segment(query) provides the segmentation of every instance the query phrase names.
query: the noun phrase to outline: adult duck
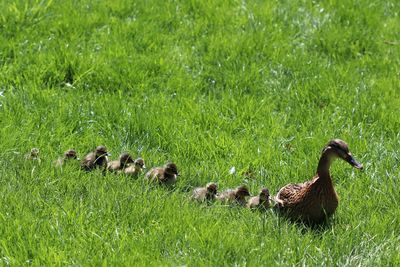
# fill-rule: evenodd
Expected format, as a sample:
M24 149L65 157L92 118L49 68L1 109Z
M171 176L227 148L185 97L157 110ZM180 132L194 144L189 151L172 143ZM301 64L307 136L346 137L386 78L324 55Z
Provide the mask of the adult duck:
M275 208L284 214L290 219L296 221L301 221L308 224L314 224L322 222L334 213L338 205L338 197L334 189L329 169L331 164L336 158L340 158L347 162L354 167L358 169L362 169L363 165L356 161L350 152L347 144L343 141L339 139L335 139L328 142L322 152L317 169L317 173L312 180L299 184L289 184L280 189L275 198L276 203Z

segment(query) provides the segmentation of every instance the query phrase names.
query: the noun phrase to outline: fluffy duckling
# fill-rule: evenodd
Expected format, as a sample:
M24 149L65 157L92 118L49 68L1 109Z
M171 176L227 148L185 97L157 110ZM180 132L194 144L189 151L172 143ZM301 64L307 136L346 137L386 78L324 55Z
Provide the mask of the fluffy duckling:
M58 158L55 162L54 160L54 164L56 167L60 167L67 163L70 160L79 160L78 156L77 158L77 153L74 149L70 149L66 151L65 151L63 155L63 157Z
M258 196L251 197L248 201L247 206L248 208L253 209L267 210L270 206L270 194L268 189L267 188L263 188L260 192Z
M243 186L240 186L235 189L229 189L217 195L216 198L218 200L225 203L238 204L242 206L246 206L246 197L250 196L249 190L246 186L242 185Z
M161 167L152 168L146 175L146 178L151 181L156 182L159 184L163 184L170 185L175 183L177 178L179 175L176 164L173 163L169 163Z
M215 199L217 192L217 184L212 182L210 182L204 187L199 187L194 189L193 192L192 198L200 202L208 201L212 201Z
M140 174L142 173L143 169L146 169L145 163L143 159L141 158L137 158L133 163L133 165L131 165L124 169L123 171L126 175L130 175L131 176L136 177Z
M111 172L116 172L120 170L124 170L129 164L134 162L134 161L130 155L130 154L125 152L120 155L119 160L108 162L107 166L107 170Z
M289 184L280 189L275 199L276 203L275 208L280 212L287 216L291 220L303 222L307 224L314 224L321 223L334 213L338 205L339 200L334 188L329 169L332 163L335 159L339 158L347 162L352 166L358 169L362 169L363 165L357 162L350 152L347 144L343 141L339 139L335 139L328 142L322 152L317 169L317 173L312 180L299 184Z
M97 146L95 150L86 155L84 159L81 162L81 169L88 171L90 171L96 168L100 168L104 170L107 166L108 159L109 153L107 152L107 148L104 146Z
M25 159L30 160L39 160L39 149L37 148L33 148L26 154L25 155Z

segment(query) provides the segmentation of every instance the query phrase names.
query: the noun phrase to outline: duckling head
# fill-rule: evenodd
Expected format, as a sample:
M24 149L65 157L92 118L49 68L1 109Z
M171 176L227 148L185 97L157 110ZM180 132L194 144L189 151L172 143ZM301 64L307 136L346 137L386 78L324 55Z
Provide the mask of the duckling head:
M242 198L249 196L250 196L250 194L248 188L246 186L242 185L243 186L239 186L236 190L236 196Z
M108 154L107 149L105 146L98 146L97 148L96 146L95 153L96 153L96 157L109 156L109 152Z
M32 148L30 152L30 157L35 158L37 158L39 155L39 148Z
M77 158L77 153L74 149L70 149L66 151L65 150L64 157L66 159L74 159L79 160L78 156Z
M267 188L263 188L260 192L259 195L260 199L264 201L268 201L270 197L270 194L268 189Z
M217 184L213 182L211 182L206 185L207 193L210 195L216 195L217 193Z
M125 165L130 163L134 163L134 161L130 155L131 154L124 152L126 153L123 153L121 154L119 159L121 164Z
M165 168L165 172L170 175L174 175L179 176L179 172L178 172L176 164L172 163L167 163L169 164L166 164L164 168Z
M336 157L340 158L347 162L354 167L358 169L363 169L363 165L361 164L354 158L349 150L347 143L342 140L338 139L334 139L330 141L329 141L327 145L325 147L323 151L323 153L332 153L333 156Z
M142 169L146 169L145 163L143 159L141 158L137 158L134 162L135 166L140 168Z

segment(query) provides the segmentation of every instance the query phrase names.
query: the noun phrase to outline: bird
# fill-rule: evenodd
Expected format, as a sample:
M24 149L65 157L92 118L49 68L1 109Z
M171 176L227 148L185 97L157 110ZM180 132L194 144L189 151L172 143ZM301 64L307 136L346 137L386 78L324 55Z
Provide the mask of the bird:
M39 155L39 148L33 147L35 148L33 148L26 154L25 155L25 159L30 160L38 160L38 161L40 160Z
M213 182L209 182L205 187L198 187L193 190L192 199L199 201L199 202L212 201L215 199L217 192L217 184Z
M107 148L104 146L97 146L95 150L87 154L81 162L81 169L85 170L86 171L90 171L96 168L100 168L104 170L106 169L108 160L107 156L111 155L107 152Z
M252 209L267 210L270 206L270 194L268 189L266 188L262 188L258 196L251 197L248 201L247 206L248 208Z
M124 153L121 154L118 160L108 162L107 165L107 169L108 171L117 173L118 171L123 170L127 167L128 167L130 163L134 163L134 161L129 153L124 152Z
M142 173L143 169L146 169L145 163L143 159L142 158L138 158L132 163L134 164L130 165L123 170L123 173L130 176L136 177L140 174Z
M146 178L150 181L155 182L159 184L171 185L175 183L179 174L177 167L175 163L168 163L162 167L157 167L153 168L146 173Z
M339 199L335 191L329 170L332 162L336 159L339 158L347 162L356 169L363 169L363 165L356 161L350 152L347 143L339 139L334 139L329 141L323 149L318 165L316 175L309 181L298 184L289 184L281 188L275 198L275 210L284 215L292 221L300 221L307 225L313 225L322 223L333 214L338 206Z
M70 160L79 160L78 155L77 157L77 152L73 149L68 149L70 150L65 151L62 157L61 157L54 161L54 165L57 167L61 167L65 164Z
M228 189L225 191L221 193L216 196L216 199L224 203L234 204L238 204L242 206L246 206L246 197L250 196L249 190L248 189L245 185L241 185L235 189Z

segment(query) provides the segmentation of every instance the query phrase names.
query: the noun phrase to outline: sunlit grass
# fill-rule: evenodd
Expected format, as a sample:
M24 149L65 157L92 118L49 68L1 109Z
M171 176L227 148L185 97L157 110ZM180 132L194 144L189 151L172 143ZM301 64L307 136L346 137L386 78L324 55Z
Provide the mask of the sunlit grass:
M399 171L400 87L399 3L395 1L336 1L313 3L305 1L219 1L215 3L204 1L55 1L1 1L0 23L0 265L31 263L37 265L202 265L291 265L386 266L399 264ZM301 182L313 177L322 147L332 137L347 141L353 154L366 168L361 173L342 162L335 162L331 169L340 202L338 210L326 228L314 230L286 222L272 212L264 214L220 205L199 205L189 200L191 188L215 180L221 189L247 184L254 195L265 185L273 192L289 182ZM182 175L174 190L149 186L141 177L136 180L127 177L80 172L78 161L58 170L51 163L68 148L75 148L81 157L98 145L106 145L115 159L123 150L144 158L148 167L161 165L168 161L175 161ZM24 155L33 147L40 147L41 161L26 162ZM243 176L246 171L252 171L254 178ZM233 176L228 172L233 166L237 170Z

